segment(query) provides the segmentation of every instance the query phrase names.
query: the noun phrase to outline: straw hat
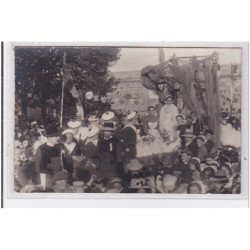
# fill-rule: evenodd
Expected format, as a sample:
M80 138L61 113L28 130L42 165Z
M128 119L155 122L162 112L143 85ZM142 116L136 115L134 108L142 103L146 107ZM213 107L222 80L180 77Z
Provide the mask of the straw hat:
M81 181L74 181L73 184L73 188L84 188L85 184L85 182Z
M131 179L129 188L148 188L148 186L145 186L145 180L142 178L135 178Z
M185 120L185 116L183 114L179 114L175 117L178 118L176 117L180 117L184 120Z
M72 120L68 122L67 125L69 128L77 128L81 126L81 122L79 121L74 121Z
M127 120L131 120L131 119L135 118L136 114L137 113L133 111L131 112L127 115Z
M94 122L98 121L98 119L96 115L90 115L88 119L89 122Z
M131 161L125 166L131 171L138 171L142 169L143 167L143 165L136 159L131 159Z
M112 185L114 183L122 183L122 179L118 177L114 177L111 181Z
M88 135L88 137L92 137L99 133L99 128L97 127L93 127L89 130Z
M115 115L112 111L108 111L106 112L102 115L102 119L103 121L107 121L113 119Z
M35 126L33 125L38 125L37 121L33 121L32 123L31 121L31 127Z
M66 129L65 132L64 130L62 134L64 135L70 133L73 135L76 133L71 129Z
M87 93L86 91L85 97L88 101L89 100L93 99L94 95L92 91L88 91Z
M197 157L193 157L192 156L191 161L199 164L201 163L201 160Z

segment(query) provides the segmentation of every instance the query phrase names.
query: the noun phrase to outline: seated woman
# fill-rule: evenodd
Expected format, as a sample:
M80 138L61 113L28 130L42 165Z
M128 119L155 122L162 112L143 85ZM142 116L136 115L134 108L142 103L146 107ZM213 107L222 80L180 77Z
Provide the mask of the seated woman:
M149 145L149 154L155 154L162 153L162 149L163 141L162 137L159 131L159 118L157 113L156 112L156 108L153 106L149 106L148 109L148 114L144 119L143 123L143 127L144 131L150 142ZM143 146L145 147L146 145L144 144Z

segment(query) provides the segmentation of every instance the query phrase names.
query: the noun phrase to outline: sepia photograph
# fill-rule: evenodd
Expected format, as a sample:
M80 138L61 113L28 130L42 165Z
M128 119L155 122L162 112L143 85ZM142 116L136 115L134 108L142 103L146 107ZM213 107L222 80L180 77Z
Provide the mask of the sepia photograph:
M97 46L21 46L14 46L15 103L14 120L14 143L13 170L13 190L17 193L84 193L195 194L241 194L241 119L242 51L241 47L201 47Z

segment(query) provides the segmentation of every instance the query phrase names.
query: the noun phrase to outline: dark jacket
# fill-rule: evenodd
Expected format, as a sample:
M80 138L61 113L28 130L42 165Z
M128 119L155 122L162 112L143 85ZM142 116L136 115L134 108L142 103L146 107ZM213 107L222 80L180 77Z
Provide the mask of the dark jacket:
M136 133L134 129L128 126L129 127L126 127L122 130L120 140L119 139L121 147L118 147L121 152L118 152L118 154L120 154L125 158L135 158L136 156L136 145L137 137Z
M180 171L181 173L180 177L181 177L183 182L188 183L192 182L192 172L190 168L189 169L189 165L181 162L181 163L178 164L172 168L171 169L172 173L174 173L176 171Z
M64 168L70 173L68 174L72 174L73 172L73 160L72 156L80 156L81 154L81 148L79 143L77 142L75 142L76 144L72 152L70 153L67 148L66 148L64 144L61 145L63 150L64 150L65 153L62 156Z
M47 143L43 143L37 150L35 156L35 169L36 173L42 173L52 175L57 172L62 170L61 160L60 159L61 145L57 144L54 146L48 146Z
M200 135L203 130L203 126L200 120L198 118L193 124L193 129L195 137L196 136Z
M207 152L210 153L211 153L211 152L213 149L215 144L214 143L212 140L207 140L209 141L206 141L205 145L207 149Z

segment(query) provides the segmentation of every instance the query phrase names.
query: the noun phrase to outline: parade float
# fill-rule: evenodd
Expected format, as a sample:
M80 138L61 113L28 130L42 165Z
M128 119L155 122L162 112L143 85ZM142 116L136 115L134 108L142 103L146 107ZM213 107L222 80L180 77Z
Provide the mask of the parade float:
M159 64L154 66L146 66L141 71L141 82L143 86L151 91L158 96L158 112L164 104L167 96L172 96L173 102L174 105L178 106L179 113L190 115L191 110L196 113L203 126L206 126L214 131L215 145L220 147L220 97L218 80L220 76L220 67L218 63L219 57L215 51L212 55L185 57L178 57L174 55L168 60L164 62L164 53L163 49L159 49ZM163 140L163 142L157 141L158 147L161 148L161 153L169 154L176 152L180 146L180 142L179 138L174 138L174 140ZM141 137L138 143L140 144L144 144L144 147L150 145L155 138ZM142 158L146 158L145 154Z

